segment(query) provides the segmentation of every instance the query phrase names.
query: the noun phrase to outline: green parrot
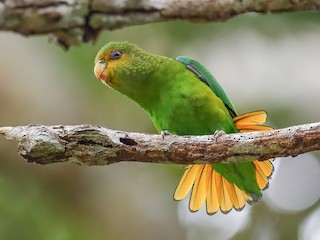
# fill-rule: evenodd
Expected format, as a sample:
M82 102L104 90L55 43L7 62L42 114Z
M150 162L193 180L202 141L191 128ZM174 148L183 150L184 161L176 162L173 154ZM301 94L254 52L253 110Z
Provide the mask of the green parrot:
M168 131L173 134L182 135L204 135L213 134L219 130L230 133L265 130L272 128L260 125L266 121L266 111L255 111L238 116L232 103L217 81L206 68L196 61L186 57L178 57L174 59L149 53L135 45L127 42L110 42L99 50L94 62L94 71L96 78L106 85L125 95L140 105L148 113L159 132ZM222 213L227 213L234 209L238 211L242 210L246 203L253 204L261 199L262 191L268 187L269 179L273 171L272 158L264 161L259 161L236 163L202 164L196 164L188 165L174 193L174 200L183 200L192 189L189 205L190 211L194 212L199 210L206 201L207 214L212 215L220 209Z

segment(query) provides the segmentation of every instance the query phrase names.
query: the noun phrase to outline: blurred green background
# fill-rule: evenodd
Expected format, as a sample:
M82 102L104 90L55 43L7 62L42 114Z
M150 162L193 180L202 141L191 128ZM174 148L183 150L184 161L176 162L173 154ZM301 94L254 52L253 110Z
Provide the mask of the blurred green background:
M111 32L107 31L100 35L96 43L73 47L67 53L54 44L48 42L46 37L25 37L11 33L0 32L1 59L0 70L0 125L54 124L95 124L114 129L154 133L154 128L146 113L130 100L109 88L104 87L93 75L93 60L100 47L110 41L130 41L151 52L172 57L186 55L198 60L207 66L225 89L240 113L265 108L269 114L269 124L277 128L298 124L320 121L320 17L318 12L303 13L268 15L247 14L222 23L196 24L181 22L170 22L130 27ZM135 163L121 163L103 167L84 167L66 163L42 166L27 163L16 154L16 143L0 138L0 239L35 239L61 240L68 239L186 239L190 240L223 239L309 239L313 240L320 239L320 170L319 153L311 153L292 158L275 160L275 173L261 203L253 207L246 207L244 211L206 216L204 209L196 213L189 213L186 200L178 203L172 200L172 195L183 170L182 166Z

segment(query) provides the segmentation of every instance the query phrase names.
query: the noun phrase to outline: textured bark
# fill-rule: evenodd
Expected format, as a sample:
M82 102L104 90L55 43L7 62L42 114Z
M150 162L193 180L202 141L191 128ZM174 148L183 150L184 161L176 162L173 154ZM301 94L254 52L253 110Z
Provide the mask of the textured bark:
M320 0L208 0L107 0L0 0L0 30L12 31L27 35L49 34L51 39L61 44L67 48L72 45L77 45L84 42L95 39L101 29L107 29L111 30L127 26L155 22L178 19L199 22L218 21L225 20L237 15L250 12L268 13L289 12L320 9Z
M116 131L96 126L87 125L69 126L48 126L36 125L12 127L0 127L0 134L9 139L15 139L18 143L18 150L21 156L29 162L34 162L42 164L70 161L86 165L105 165L123 161L140 162L167 163L178 164L235 162L261 160L277 157L295 156L307 152L320 150L320 122L302 125L277 130L232 134L220 134L204 136L181 136L171 135L165 136L145 134Z

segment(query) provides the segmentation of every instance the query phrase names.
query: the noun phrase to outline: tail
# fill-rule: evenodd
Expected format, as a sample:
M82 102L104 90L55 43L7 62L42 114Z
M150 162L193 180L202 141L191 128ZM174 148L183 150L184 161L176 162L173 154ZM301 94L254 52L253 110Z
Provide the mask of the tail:
M192 188L189 204L190 211L194 212L199 210L206 200L206 207L208 215L213 215L220 209L222 213L229 213L233 208L238 211L242 210L247 202L251 204L258 202L261 197L254 193L251 193L238 188L235 184L229 182L220 174L212 168L211 164L195 164L193 165L188 165L175 191L174 196L175 201L184 199ZM235 125L239 132L244 132L268 130L272 129L271 127L259 125L265 123L267 115L265 111L257 111L255 112L247 113L233 118ZM271 162L273 159L262 161L252 161L255 169L257 184L262 191L269 187L269 179L273 172L273 166Z

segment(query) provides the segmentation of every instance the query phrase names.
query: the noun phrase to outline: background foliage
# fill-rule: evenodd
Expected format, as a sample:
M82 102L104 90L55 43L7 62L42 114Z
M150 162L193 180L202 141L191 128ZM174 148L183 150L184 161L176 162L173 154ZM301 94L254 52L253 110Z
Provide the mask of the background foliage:
M66 52L42 37L25 38L11 33L0 33L1 58L0 71L0 125L55 124L76 124L89 123L115 129L154 133L155 129L148 117L136 104L112 90L104 87L93 75L93 60L100 47L109 41L130 41L151 52L171 57L186 55L199 60L209 68L220 82L235 104L239 113L259 109L266 109L269 113L269 124L277 128L292 125L320 121L319 105L320 73L319 69L320 55L319 41L320 37L319 13L264 15L248 14L223 23L201 24L170 22L131 27L102 34L95 45L87 44ZM103 167L81 167L70 164L62 164L42 166L26 163L17 156L14 143L0 138L0 239L188 239L320 239L320 188L320 170L319 153L307 154L294 158L275 160L275 173L261 203L253 207L246 207L244 211L208 216L202 211L192 214L187 211L187 200L179 203L172 201L172 194L183 170L182 166L130 163L121 163Z

